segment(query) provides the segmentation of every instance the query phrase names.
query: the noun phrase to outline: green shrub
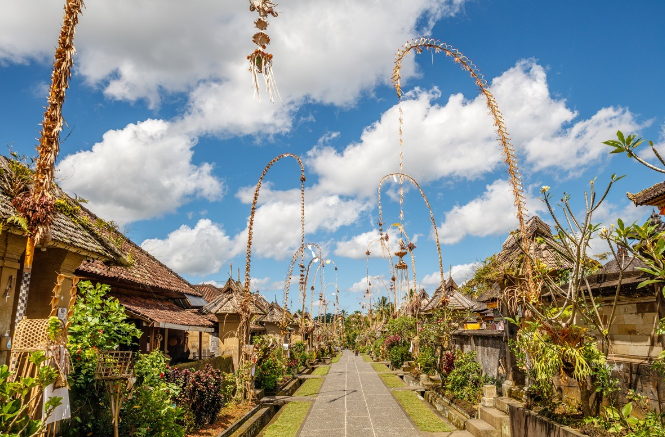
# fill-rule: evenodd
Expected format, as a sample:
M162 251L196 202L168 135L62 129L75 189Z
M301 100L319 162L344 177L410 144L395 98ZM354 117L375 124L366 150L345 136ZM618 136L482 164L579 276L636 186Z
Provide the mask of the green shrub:
M210 365L214 369L220 370L224 373L233 373L233 363L232 356L228 355L224 355L185 363L182 363L172 366L173 367L181 369L189 369L193 371L200 370L204 370L206 367L206 365Z
M121 346L129 347L143 334L133 323L127 321L125 309L117 299L105 295L110 291L110 286L99 284L94 285L89 281L80 281L78 285L78 294L68 334L67 347L71 357L72 371L69 376L72 419L64 422L61 431L62 436L87 436L104 437L112 435L110 409L106 392L102 384L97 384L94 377L98 354L98 350L118 350Z
M457 350L454 369L447 375L445 382L445 387L448 394L455 399L460 399L475 404L479 402L482 395L482 387L490 380L483 374L481 365L475 360L476 352L473 351L466 353Z
M401 344L403 345L394 346L390 349L389 354L389 359L391 363L394 368L399 368L407 361L411 359L411 354L409 351L409 347L405 344Z
M174 399L177 405L185 410L186 424L188 431L213 423L224 404L225 379L222 373L208 365L206 369L193 372L188 369L169 368L165 375L165 379L178 387L179 391Z
M436 369L436 357L434 351L431 347L424 346L420 348L420 350L416 362L421 371L430 375L434 373Z
M279 380L285 375L285 370L283 365L276 357L269 357L268 359L264 360L256 370L256 383L258 388L262 388L268 391L274 391L277 387Z
M13 381L7 365L0 366L0 435L12 437L27 437L39 435L44 428L43 420L33 420L30 416L30 407L31 393L36 390L41 391L57 379L57 372L52 366L40 366L46 359L41 351L33 354L29 359L39 370L36 378L19 378ZM46 418L61 402L61 397L51 397L46 403Z

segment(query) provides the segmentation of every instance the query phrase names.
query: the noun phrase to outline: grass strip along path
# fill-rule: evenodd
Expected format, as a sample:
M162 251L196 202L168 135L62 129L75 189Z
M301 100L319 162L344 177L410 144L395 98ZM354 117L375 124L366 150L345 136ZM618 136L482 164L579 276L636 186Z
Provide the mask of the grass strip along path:
M316 368L312 374L312 375L317 376L323 376L327 375L328 371L329 371L330 367L329 365L323 365L325 366L320 366Z
M310 402L290 402L282 408L276 420L266 428L262 435L264 437L295 437L301 425L305 418L312 403Z
M294 396L314 396L318 394L325 378L312 378L306 380L301 386L294 394Z
M402 391L393 391L392 394L397 399L420 430L428 432L443 432L455 430L449 426L422 401L415 392L408 390Z
M406 390L391 391L392 394L398 401L420 430L428 432L445 432L452 431L455 429L450 426L428 407L425 401L421 400L414 391ZM405 386L404 381L390 371L388 367L380 363L373 363L372 366L386 386L390 389Z
M312 403L307 401L305 402L291 402L284 406L274 421L268 425L261 435L263 437L295 437L301 425L306 417ZM324 380L324 378L312 378L306 380L294 394L294 396L314 396L318 394ZM318 366L311 375L324 376L328 373L330 366Z

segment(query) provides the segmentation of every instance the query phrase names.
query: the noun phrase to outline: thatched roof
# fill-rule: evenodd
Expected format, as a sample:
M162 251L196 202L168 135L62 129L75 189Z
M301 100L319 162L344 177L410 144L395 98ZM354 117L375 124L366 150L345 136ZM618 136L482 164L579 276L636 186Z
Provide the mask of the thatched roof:
M452 277L449 278L444 285L444 290L440 285L435 291L427 305L424 309L425 312L430 312L444 305L445 299L447 299L447 306L452 309L463 311L467 311L476 309L477 305L475 302L458 291L458 286Z
M119 252L108 246L93 232L88 229L79 221L61 212L56 208L55 216L51 228L51 240L45 247L57 247L80 253L93 258L105 260L115 260L120 257ZM20 216L12 203L13 196L17 195L16 190L17 185L26 186L19 183L19 179L11 169L10 160L4 156L0 156L0 221L4 230L14 234L23 235L27 234L15 224L8 223L8 219ZM56 185L54 185L53 194L55 199L65 199L73 203L74 201Z
M641 260L628 255L624 252L619 252L619 261L614 259L605 264L599 272L593 275L587 277L591 290L595 292L605 293L606 292L614 293L619 282L620 270L624 269L621 281L623 293L629 292L637 292L636 288L638 284L650 278L649 274L638 269L648 267ZM637 293L643 294L646 293L652 294L653 290L648 287L646 287ZM564 284L563 288L567 287Z
M479 302L484 303L491 301L501 299L501 289L498 283L495 282L490 290L484 292L475 299Z
M627 196L636 206L647 205L655 206L661 209L665 204L665 182L660 182L635 194L627 193Z
M268 308L265 315L257 319L257 323L271 323L276 324L280 323L283 319L286 312L286 317L289 322L293 320L293 316L289 312L284 310L281 306L274 302L268 304Z
M83 254L86 258L75 272L79 276L124 288L147 292L167 298L182 299L184 294L201 296L188 282L122 234L114 223L104 221L77 201L69 196L56 185L52 191L56 204L55 216L51 228L51 240L45 247L57 247ZM18 169L27 170L19 164L4 157L0 157L0 221L8 232L22 235L26 233L13 224L7 224L7 219L19 215L12 203L12 198L18 194L18 187L26 188L26 177L30 178L28 173L24 173L22 178Z
M528 238L530 242L530 253L533 258L538 260L546 265L549 270L559 270L571 268L571 264L561 253L565 250L554 238L550 227L536 215L528 220L525 225ZM502 245L502 249L497 255L497 263L504 268L517 268L523 255L521 238L519 231L514 231L508 237Z
M241 303L244 298L243 294L239 293L225 293L216 298L201 309L202 314L240 314ZM251 314L260 315L266 314L254 302L253 298L250 304L250 310Z

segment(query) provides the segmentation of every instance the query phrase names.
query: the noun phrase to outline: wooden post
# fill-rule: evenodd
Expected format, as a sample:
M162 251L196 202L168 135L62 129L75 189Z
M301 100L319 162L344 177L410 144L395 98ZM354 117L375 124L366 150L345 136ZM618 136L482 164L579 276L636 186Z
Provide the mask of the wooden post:
M168 343L168 328L164 328L164 342L163 351L165 355L168 355L168 351L167 347Z
M201 331L199 331L199 340L198 349L199 359L202 359L202 346L203 332Z

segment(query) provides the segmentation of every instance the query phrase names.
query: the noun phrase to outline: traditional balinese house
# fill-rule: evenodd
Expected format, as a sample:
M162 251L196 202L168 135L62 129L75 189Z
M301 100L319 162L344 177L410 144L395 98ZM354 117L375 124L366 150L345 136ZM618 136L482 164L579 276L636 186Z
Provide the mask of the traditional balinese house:
M274 302L268 304L266 314L257 318L256 323L263 326L265 329L265 334L269 335L281 340L282 338L281 324L283 323L285 318L288 325L292 320L292 316L279 305ZM285 339L287 343L289 339Z
M649 205L658 208L660 215L665 215L665 182L660 182L635 194L627 193L627 197L637 206Z
M50 241L35 249L27 300L25 307L25 317L32 319L47 319L52 311L51 302L57 278L62 275L61 289L63 293L56 307L65 309L69 304L69 293L76 268L86 259L96 259L102 261L115 261L121 258L120 253L113 248L108 246L93 233L68 214L63 206L74 202L56 185L53 190L53 195L56 200L54 217L50 232ZM0 157L0 332L0 364L8 363L9 357L8 347L14 334L19 292L24 274L23 269L27 239L27 235L12 200L28 189L31 183L32 174L27 167L16 160Z
M241 319L241 303L244 298L244 294L243 285L238 281L229 278L223 287L219 288L219 295L201 309L202 314L209 314L215 316L219 327L220 353L227 355L233 355L237 361L239 342L239 331ZM254 322L254 317L265 315L265 313L255 302L255 295L253 295L250 304L251 321L250 326L250 333L255 333L260 332L265 329Z
M422 313L425 309L430 301L430 297L425 289L421 289L419 293L409 302L409 301L404 302L399 309L399 313L409 316L415 316Z
M446 280L443 289L441 285L436 289L431 298L423 310L423 314L430 314L436 309L445 305L449 308L459 311L474 311L477 307L477 303L472 300L460 292L458 286L452 277L450 277Z
M203 335L215 333L216 323L195 311L206 303L201 293L179 275L123 235L112 225L102 221L85 208L81 208L81 214L88 218L88 222L97 223L98 234L124 254L126 261L122 264L105 263L99 260L85 260L75 271L79 277L111 286L110 297L115 297L124 306L129 317L140 327L144 334L139 341L139 349L144 352L159 349L172 358L172 363L184 361L194 357L198 358L217 354L212 345L204 349Z

